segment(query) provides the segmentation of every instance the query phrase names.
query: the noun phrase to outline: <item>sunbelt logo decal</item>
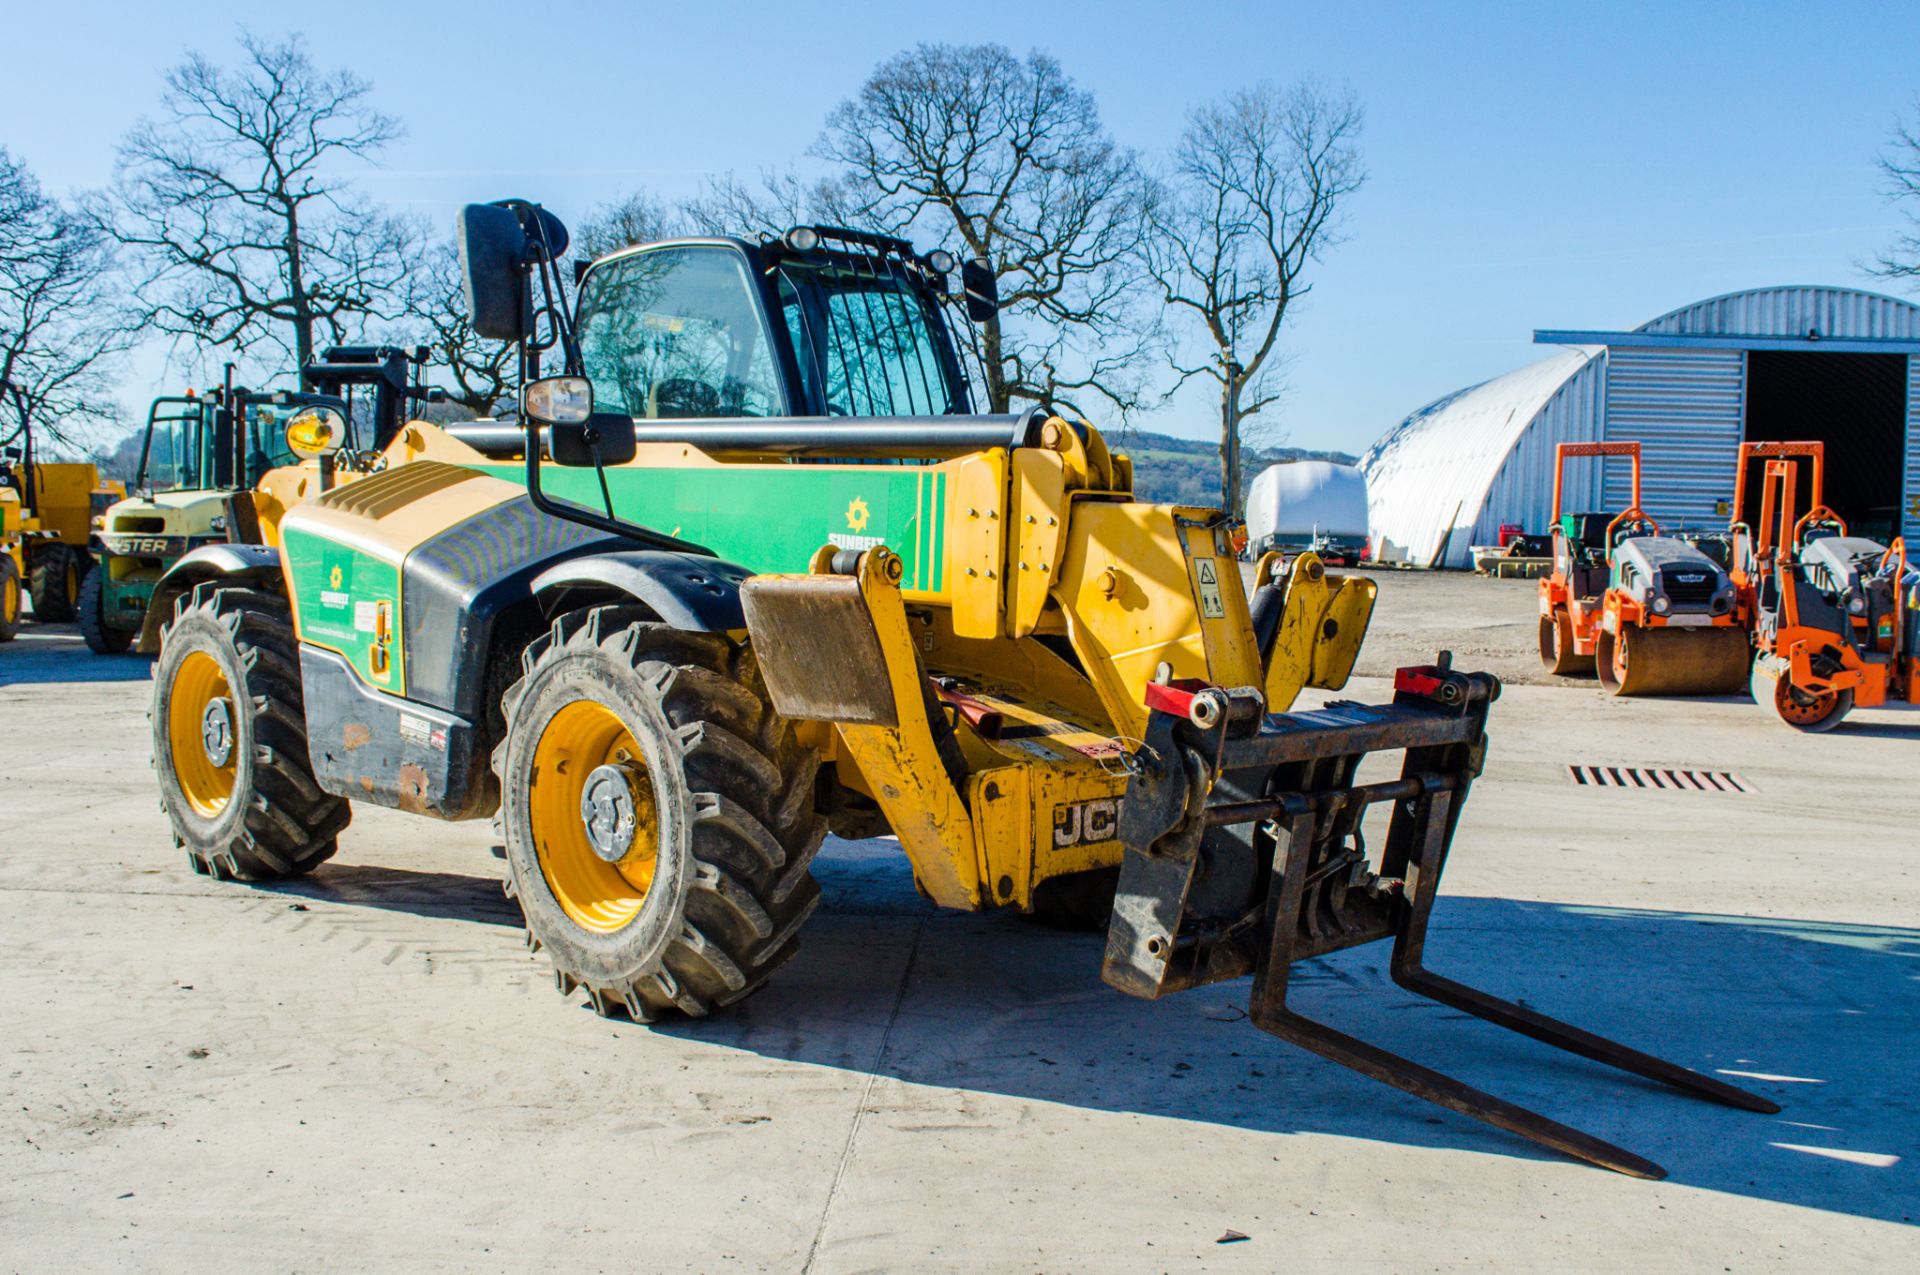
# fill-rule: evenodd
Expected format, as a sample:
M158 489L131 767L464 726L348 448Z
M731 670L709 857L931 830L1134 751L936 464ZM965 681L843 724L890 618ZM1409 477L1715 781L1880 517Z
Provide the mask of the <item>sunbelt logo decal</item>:
M871 520L871 511L867 501L861 497L854 497L847 506L844 513L846 531L835 530L828 535L828 541L837 548L851 550L867 550L885 544L885 537L860 534L865 531Z

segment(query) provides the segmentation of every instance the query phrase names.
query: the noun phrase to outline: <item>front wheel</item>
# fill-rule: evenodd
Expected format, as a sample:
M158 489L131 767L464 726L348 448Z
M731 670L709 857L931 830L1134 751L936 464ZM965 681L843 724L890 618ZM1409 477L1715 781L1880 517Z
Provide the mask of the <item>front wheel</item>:
M82 583L78 607L77 621L80 632L88 648L96 654L120 654L129 649L136 635L133 630L116 628L111 625L105 606L105 584L108 573L104 566L87 573Z
M637 606L606 606L565 614L525 651L522 677L504 695L506 736L495 752L510 891L520 901L532 948L546 951L563 995L583 987L596 1011L648 1022L671 1010L698 1017L752 994L795 952L795 933L819 901L809 865L826 832L813 800L818 755L800 745L766 700L750 651L719 635L675 630Z
M1556 609L1553 615L1540 617L1538 638L1541 663L1546 670L1557 676L1572 676L1592 671L1592 664L1577 654L1570 615L1565 609Z
M202 584L183 600L163 636L155 668L151 721L155 761L164 807L196 873L255 882L303 875L336 853L336 838L352 817L348 801L321 790L313 778L307 742L296 643L285 599L252 589Z

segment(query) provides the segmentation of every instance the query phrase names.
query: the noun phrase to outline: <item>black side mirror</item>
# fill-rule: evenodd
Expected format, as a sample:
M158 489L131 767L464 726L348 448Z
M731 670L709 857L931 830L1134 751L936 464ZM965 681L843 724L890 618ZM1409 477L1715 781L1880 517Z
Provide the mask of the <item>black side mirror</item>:
M961 263L961 282L965 297L967 315L973 322L984 322L995 315L999 307L997 277L987 263L973 260Z
M596 458L601 465L621 465L633 460L637 453L636 430L632 416L621 413L594 412L584 424L553 424L548 427L550 456L555 463L563 466L586 467L595 465Z
M461 210L456 227L456 239L461 262L465 299L474 331L482 338L517 341L531 334L531 279L524 266L528 259L528 240L514 211L495 204L468 204Z

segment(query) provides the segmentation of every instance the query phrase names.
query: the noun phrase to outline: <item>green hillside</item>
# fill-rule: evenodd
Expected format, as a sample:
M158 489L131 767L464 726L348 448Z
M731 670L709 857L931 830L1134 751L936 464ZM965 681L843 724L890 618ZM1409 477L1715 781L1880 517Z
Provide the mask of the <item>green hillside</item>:
M1219 448L1216 442L1181 438L1143 431L1131 431L1108 440L1114 449L1129 456L1133 463L1136 495L1150 502L1219 506ZM1323 460L1353 465L1356 458L1348 453L1284 447L1247 449L1243 453L1242 497L1254 476L1272 464L1301 460Z

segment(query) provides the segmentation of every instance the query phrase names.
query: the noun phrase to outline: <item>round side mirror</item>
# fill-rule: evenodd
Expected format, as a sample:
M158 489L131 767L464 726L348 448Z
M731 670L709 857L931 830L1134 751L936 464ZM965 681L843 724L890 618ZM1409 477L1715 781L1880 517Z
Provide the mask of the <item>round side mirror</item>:
M289 450L301 459L315 459L336 454L346 442L347 426L344 417L333 409L321 406L309 406L295 413L286 424L285 437Z

